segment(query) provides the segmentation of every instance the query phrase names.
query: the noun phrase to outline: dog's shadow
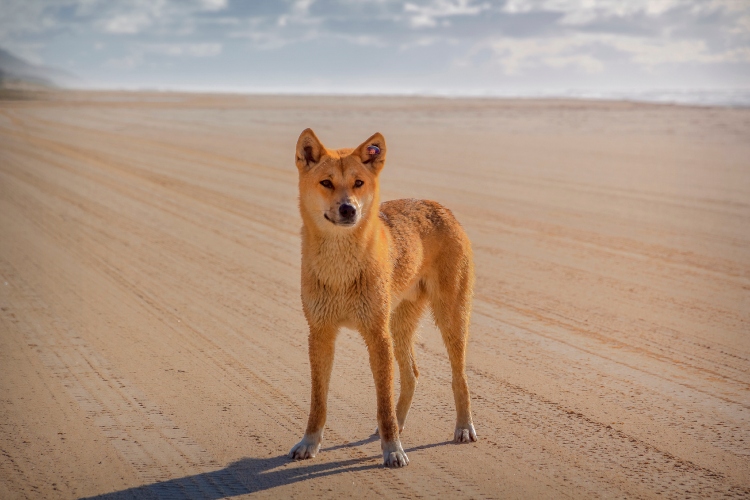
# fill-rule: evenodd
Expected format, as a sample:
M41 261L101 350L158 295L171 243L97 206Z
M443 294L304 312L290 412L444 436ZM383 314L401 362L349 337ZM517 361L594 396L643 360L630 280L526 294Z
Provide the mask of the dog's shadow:
M131 488L87 498L101 500L128 499L199 498L215 500L267 490L280 486L342 473L379 468L383 468L380 455L325 463L305 462L294 462L286 454L269 458L246 458L232 463L225 468L214 471ZM360 441L324 448L321 452L361 446L377 441L379 436L374 435ZM404 451L411 452L451 444L451 440L427 445L417 446ZM310 464L299 467L300 463Z

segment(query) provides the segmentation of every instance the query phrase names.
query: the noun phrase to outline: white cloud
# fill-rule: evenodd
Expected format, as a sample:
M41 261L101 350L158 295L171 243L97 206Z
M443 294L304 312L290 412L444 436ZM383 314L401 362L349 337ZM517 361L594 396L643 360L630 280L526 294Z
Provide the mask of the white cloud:
M729 34L745 39L750 39L750 11L745 15L741 15L737 17L735 22L733 26L728 27Z
M722 59L722 54L711 54L703 40L672 40L648 39L624 36L600 36L596 41L629 55L630 60L642 66L651 67L661 64L697 62L702 63L717 62Z
M722 13L733 17L744 14L750 14L750 2L743 0L508 0L501 11L511 14L517 14L535 12L553 12L562 14L559 24L566 26L580 26L604 19L621 18L627 18L642 15L652 18L663 16L676 9L682 9L696 16L714 13Z
M283 33L276 23L264 18L254 18L242 23L244 25L230 31L226 35L231 38L240 38L247 39L255 49L268 50L277 49L292 44L310 40L316 36L315 34L307 31L290 34Z
M509 0L502 9L506 12L513 14L544 11L562 13L561 25L583 25L602 18L620 18L643 14L650 16L657 16L665 13L679 6L687 6L695 3L694 0Z
M491 7L489 3L473 4L471 0L433 0L426 5L419 5L408 2L404 5L404 11L408 17L410 25L415 28L432 27L437 26L440 19L455 16L459 16L476 15Z
M130 70L137 67L141 65L143 61L143 53L133 53L121 58L112 58L108 60L104 63L104 67L113 69L126 70Z
M563 37L550 39L532 38L521 39L505 37L491 40L485 44L475 47L474 51L481 47L486 46L494 53L495 61L503 67L505 73L509 75L517 75L522 73L526 70L541 66L545 66L557 68L568 67L577 67L587 72L596 72L603 69L603 63L589 54L581 54L579 50L590 42L581 37Z
M132 12L134 13L116 15L110 18L101 20L99 26L103 32L113 34L136 34L152 24L153 18L146 13Z
M438 43L445 43L454 44L457 42L453 39L444 37L436 36L421 36L400 45L399 48L401 50L408 50L416 48L420 48L429 47Z
M310 15L309 10L315 0L295 0L292 5L289 11L279 16L277 20L277 26L284 27L291 24L305 25L314 24L319 24L322 19L313 17Z
M474 46L470 52L470 56L485 48L491 49L495 62L501 65L507 75L517 75L534 68L546 66L554 68L575 67L589 73L598 72L606 69L606 63L594 55L603 48L618 51L631 62L646 69L665 64L740 62L750 62L750 47L740 47L718 52L711 52L704 40L675 40L607 34L577 33L568 35L548 38L517 38L503 37L488 40Z
M78 14L82 16L90 16L94 18L94 24L100 31L110 34L139 34L150 28L157 28L162 31L174 32L182 34L190 33L193 28L195 14L202 12L216 12L228 8L228 0L122 0L115 2L104 0L79 0Z
M142 43L140 44L134 44L131 48L130 53L123 57L110 59L105 62L105 66L116 69L125 69L129 70L137 67L143 64L149 54L172 57L195 57L199 58L208 57L214 57L220 55L223 49L222 44L218 43Z
M222 53L222 44L218 43L156 43L154 44L141 44L140 46L143 52L169 56L173 56L180 57L184 56L193 57L213 57Z
M220 11L226 9L228 6L228 0L201 0L201 4L204 10L209 11Z

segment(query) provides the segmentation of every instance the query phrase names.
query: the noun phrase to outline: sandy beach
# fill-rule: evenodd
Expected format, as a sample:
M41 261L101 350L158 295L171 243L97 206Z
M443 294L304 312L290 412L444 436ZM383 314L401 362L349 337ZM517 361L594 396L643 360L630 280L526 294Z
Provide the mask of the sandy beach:
M58 92L11 95L0 103L0 498L221 498L247 494L264 497L551 498L717 498L750 496L750 110L596 101L202 95L198 94ZM327 147L354 147L378 130L388 141L388 161L381 176L383 199L432 198L452 209L472 240L478 270L467 367L478 442L467 446L451 444L455 416L446 351L429 316L423 320L416 351L421 377L402 441L412 463L405 470L384 470L375 428L375 393L364 344L358 333L344 329L339 335L323 449L313 460L293 462L285 456L304 431L310 399L307 329L300 303L300 247L294 143L305 127L312 127Z

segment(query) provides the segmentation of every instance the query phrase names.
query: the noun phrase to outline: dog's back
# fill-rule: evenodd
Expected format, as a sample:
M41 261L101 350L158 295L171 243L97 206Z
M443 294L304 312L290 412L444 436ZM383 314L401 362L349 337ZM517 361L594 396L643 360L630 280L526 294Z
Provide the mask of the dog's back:
M397 300L402 296L406 299L415 299L414 292L411 288L416 284L425 288L425 292L436 292L453 282L466 280L469 287L473 284L473 263L471 245L465 232L450 210L431 200L401 199L384 202L380 206L380 219L389 230L392 241L393 276L392 293Z

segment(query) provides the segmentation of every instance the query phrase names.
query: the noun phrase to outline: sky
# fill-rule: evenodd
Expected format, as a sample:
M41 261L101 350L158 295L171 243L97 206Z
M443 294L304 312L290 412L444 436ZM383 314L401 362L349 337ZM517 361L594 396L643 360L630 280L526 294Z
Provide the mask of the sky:
M105 88L325 93L412 93L474 95L511 95L540 92L603 92L658 89L691 90L750 89L750 0L414 0L406 2L373 0L0 0L0 47L31 62L63 69L78 76L83 86Z

